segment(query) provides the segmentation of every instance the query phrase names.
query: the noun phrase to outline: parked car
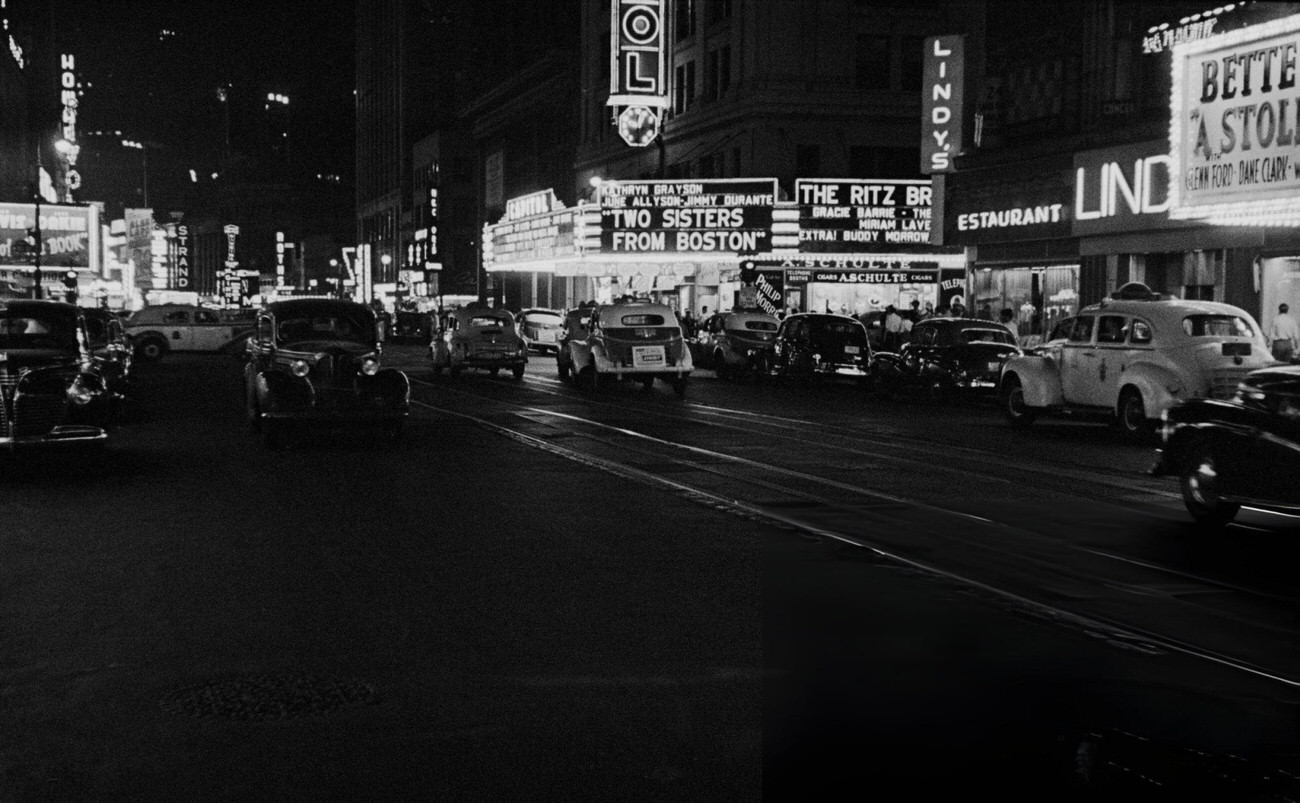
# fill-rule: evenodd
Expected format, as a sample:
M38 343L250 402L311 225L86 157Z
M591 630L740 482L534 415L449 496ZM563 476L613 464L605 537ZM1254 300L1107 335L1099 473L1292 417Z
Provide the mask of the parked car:
M441 332L430 343L430 354L434 373L439 375L445 368L454 378L467 368L487 370L494 376L502 369L511 371L515 379L522 379L527 361L527 346L517 330L514 317L509 311L475 304L447 313Z
M121 318L104 307L82 308L87 334L87 345L103 379L114 419L120 421L130 417L136 406L132 374L133 350Z
M1186 508L1197 522L1218 527L1233 521L1241 506L1294 514L1300 513L1300 388L1300 367L1280 365L1249 372L1231 400L1193 399L1174 404L1162 414L1159 430L1160 442L1152 475L1177 476Z
M574 339L585 339L587 335L587 328L591 315L594 310L594 304L570 309L565 314L557 340L556 358L557 374L562 381L568 381L573 375L573 363L569 345Z
M795 378L807 383L818 379L842 377L866 380L869 375L871 350L866 329L860 321L850 316L827 313L796 313L783 319L775 335L771 369L771 376L778 378Z
M684 395L688 378L694 367L690 352L685 341L680 321L670 306L640 300L597 306L592 313L583 337L573 339L568 343L574 374L583 388L594 391L610 380L636 379L649 389L657 378L668 382L678 396Z
M558 352L558 340L565 317L557 310L543 309L525 309L515 317L521 335L530 348L540 352Z
M872 387L883 396L907 389L921 390L935 400L946 400L956 394L996 394L1003 360L1020 353L1010 330L1000 324L979 318L926 318L913 326L910 340L896 352L874 352L870 370Z
M137 359L155 363L171 351L242 354L253 327L254 319L248 311L238 316L229 311L193 305L175 304L163 304L143 308L132 315L127 324L126 333L131 339Z
M433 314L414 311L404 310L398 312L394 315L391 339L393 343L428 344L431 340L435 327Z
M1259 325L1247 311L1219 302L1180 299L1154 293L1144 285L1129 284L1070 319L1068 338L1050 340L1032 352L1008 358L1003 365L999 382L1001 408L1012 425L1026 426L1041 414L1072 414L1102 418L1116 423L1122 435L1131 440L1145 440L1151 433L1151 423L1175 402L1191 398L1230 398L1244 375L1273 362Z
M84 317L79 308L69 303L41 300L0 300L0 448L37 447L77 445L101 449L107 440L107 429L113 418L111 402L99 364L91 355Z
M734 311L715 314L706 319L699 335L692 347L697 366L713 369L718 377L723 379L747 376L763 377L769 369L775 337L781 321L774 316L756 311Z
M381 367L380 325L373 310L362 304L336 299L304 298L270 303L257 317L255 331L247 346L248 359L245 369L246 416L252 430L261 432L268 448L281 446L286 429L313 426L373 426L396 443L410 408L410 383L403 371Z

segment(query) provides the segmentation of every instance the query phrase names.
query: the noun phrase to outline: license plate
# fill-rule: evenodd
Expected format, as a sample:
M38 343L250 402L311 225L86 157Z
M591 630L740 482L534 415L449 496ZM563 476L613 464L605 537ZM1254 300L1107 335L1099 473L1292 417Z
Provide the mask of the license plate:
M856 355L860 353L859 347L851 345L846 345L844 348L844 353L847 354Z
M666 364L666 358L663 346L644 346L640 347L634 347L632 353L634 367L658 367Z
M989 371L996 372L1000 370L1001 362L999 361L990 361L987 367Z
M537 340L543 342L554 342L556 336L553 331L543 330L538 333Z
M1221 352L1223 356L1250 356L1252 352L1250 343L1242 343L1224 342L1221 347Z

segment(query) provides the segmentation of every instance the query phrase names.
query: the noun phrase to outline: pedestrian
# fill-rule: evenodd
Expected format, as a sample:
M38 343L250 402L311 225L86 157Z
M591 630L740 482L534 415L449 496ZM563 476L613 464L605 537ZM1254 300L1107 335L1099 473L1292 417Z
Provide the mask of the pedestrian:
M912 322L914 323L922 319L923 316L921 310L919 300L913 299L910 304L910 309L909 313L906 317Z
M883 345L886 350L896 348L901 344L903 330L903 320L895 307L891 304L886 307L886 313L884 319L884 334Z
M1019 337L1019 333L1013 310L1009 308L1003 308L999 314L999 322L1009 329L1014 339L1018 343Z
M959 298L955 298L951 303L950 311L953 318L964 318L966 315L966 310L963 302Z
M1274 359L1283 362L1291 362L1300 343L1300 325L1289 313L1289 307L1285 302L1278 306L1278 313L1274 318L1270 328L1269 337Z

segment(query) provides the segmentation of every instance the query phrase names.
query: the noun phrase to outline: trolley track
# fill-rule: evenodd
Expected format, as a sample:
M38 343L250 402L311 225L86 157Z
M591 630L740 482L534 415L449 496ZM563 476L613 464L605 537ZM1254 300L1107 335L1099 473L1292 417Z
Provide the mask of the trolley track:
M744 428L751 436L756 421L766 438L805 439L815 428L797 419L696 404L685 414L651 404L606 401L525 385L530 392L560 401L562 410L483 392L480 386L450 388L416 380L416 384L450 398L416 402L418 407L471 422L525 444L641 482L667 488L689 499L862 550L896 565L949 581L1022 611L1072 625L1090 634L1157 653L1178 652L1292 686L1300 686L1300 650L1293 647L1295 598L1069 542L1046 529L1001 523L964 511L691 442L642 431L646 417L689 425L691 438ZM856 430L828 448L853 458L881 460L869 447L891 442ZM586 411L616 410L615 418L639 416L643 425L604 421L567 410L569 402ZM884 460L914 472L933 463L891 453ZM942 473L962 472L961 461L981 459L978 449L964 449L963 456L938 467ZM1108 477L1103 485L1132 491L1131 487ZM1076 474L1096 484L1098 478L1075 469Z

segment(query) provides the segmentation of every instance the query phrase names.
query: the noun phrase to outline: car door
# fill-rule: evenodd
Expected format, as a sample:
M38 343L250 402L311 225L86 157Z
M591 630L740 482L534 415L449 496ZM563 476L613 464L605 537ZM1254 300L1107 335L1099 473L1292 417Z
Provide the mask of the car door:
M1081 314L1074 319L1068 339L1062 344L1060 377L1063 397L1066 404L1089 404L1090 388L1098 381L1099 373L1098 359L1093 341L1096 319L1096 314Z
M1102 314L1097 317L1095 344L1095 358L1097 374L1095 383L1085 383L1083 391L1086 395L1085 404L1113 407L1116 403L1129 357L1129 348L1126 342L1129 318L1119 314Z
M181 309L182 310L170 310L164 314L162 328L168 340L169 349L177 351L187 351L193 349L193 323L190 311Z
M194 311L191 342L193 350L208 352L216 351L229 342L233 334L233 328L221 320L215 310L199 309Z
M796 348L795 344L799 333L803 325L803 319L789 319L782 324L774 348L774 366L781 372L787 372L793 363L793 356Z

